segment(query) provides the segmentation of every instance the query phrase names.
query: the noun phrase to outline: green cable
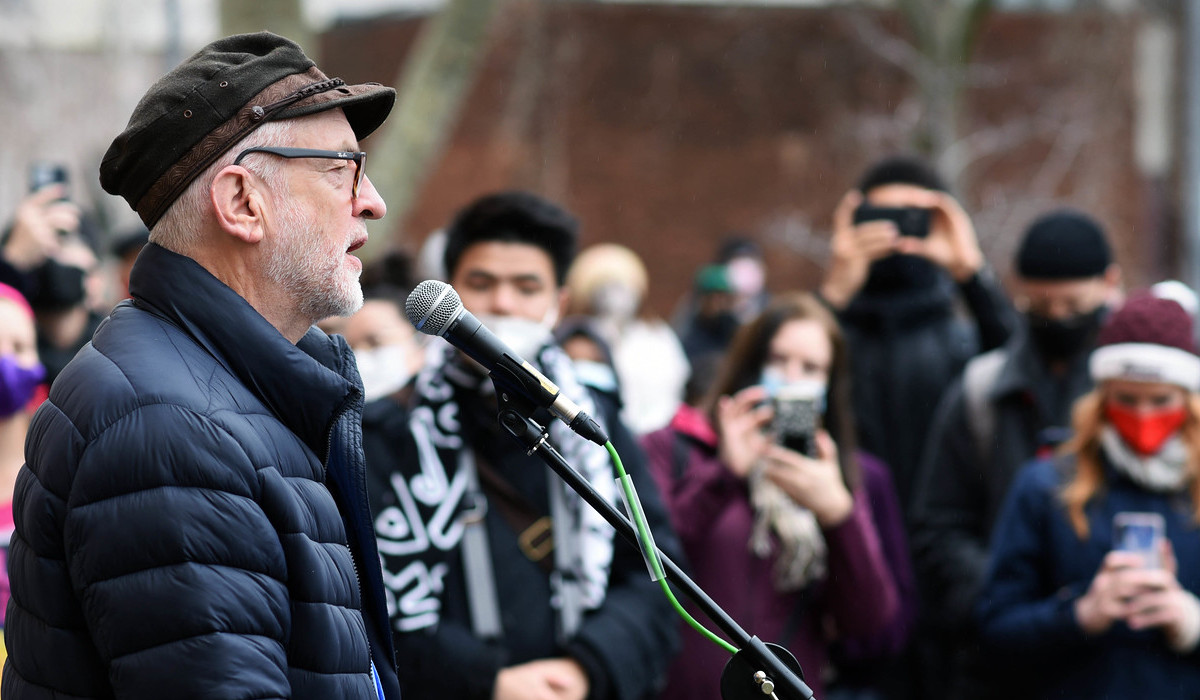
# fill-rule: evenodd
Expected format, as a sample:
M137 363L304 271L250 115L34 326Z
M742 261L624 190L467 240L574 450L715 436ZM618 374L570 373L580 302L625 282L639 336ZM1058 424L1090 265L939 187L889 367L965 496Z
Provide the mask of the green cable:
M738 649L706 628L692 617L680 603L670 588L663 572L662 565L655 548L645 546L650 540L648 533L649 529L636 497L632 490L628 476L625 471L622 461L610 440L604 444L620 477L621 484L637 530L641 548L649 559L649 563L664 593L678 614L699 633L731 654L736 654Z

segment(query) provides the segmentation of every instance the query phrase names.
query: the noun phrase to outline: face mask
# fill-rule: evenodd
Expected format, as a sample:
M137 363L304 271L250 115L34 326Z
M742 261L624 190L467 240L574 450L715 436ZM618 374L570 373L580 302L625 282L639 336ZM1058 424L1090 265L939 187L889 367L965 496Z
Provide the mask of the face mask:
M1050 319L1040 315L1031 313L1026 314L1031 340L1040 354L1046 359L1053 361L1070 359L1090 346L1104 318L1106 308L1102 306L1091 312L1080 314L1064 319Z
M591 301L596 317L618 321L626 321L634 317L641 301L637 291L626 285L618 283L609 283L600 287L593 292Z
M31 367L20 367L13 355L2 355L0 359L0 417L6 418L18 412L30 401L37 386L45 377L45 367L39 363Z
M695 323L714 337L726 341L730 341L740 327L740 320L734 311L721 311L712 316L698 316Z
M920 256L903 254L893 254L872 263L867 281L864 286L864 293L888 293L902 291L913 291L931 288L936 285L938 278L938 269L936 264Z
M403 387L411 377L409 369L409 348L403 344L393 344L355 351L356 362L364 385L365 401L371 401L391 394Z
M502 342L510 348L521 358L531 362L536 362L537 353L552 341L551 329L554 319L553 313L541 321L512 316L485 315L478 315L479 320Z
M616 393L618 389L617 377L613 368L605 363L588 360L574 360L572 364L577 378L582 384L610 393Z
M779 398L787 400L814 399L818 401L819 410L823 411L827 388L826 382L812 379L805 379L788 382L780 370L769 367L763 369L760 379L760 383L767 391L770 398L775 399Z
M1104 408L1106 418L1127 445L1140 455L1147 456L1157 454L1165 442L1176 433L1185 422L1187 413L1184 407L1152 412L1136 412L1112 402L1106 402Z
M762 265L753 259L745 258L740 258L730 261L726 266L726 273L732 287L742 296L752 296L761 292L765 285L765 273Z
M33 270L34 290L29 299L31 305L35 310L60 311L68 309L81 303L85 297L84 279L86 272L81 268L62 264L52 258Z

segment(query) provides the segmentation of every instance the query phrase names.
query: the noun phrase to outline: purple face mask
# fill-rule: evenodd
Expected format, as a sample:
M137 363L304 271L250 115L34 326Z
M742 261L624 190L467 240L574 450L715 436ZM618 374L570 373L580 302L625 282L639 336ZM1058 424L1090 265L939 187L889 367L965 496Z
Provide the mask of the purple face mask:
M38 384L45 378L46 370L42 364L38 363L30 367L22 367L18 365L15 357L11 355L2 355L0 359L0 418L7 418L23 408L30 401Z

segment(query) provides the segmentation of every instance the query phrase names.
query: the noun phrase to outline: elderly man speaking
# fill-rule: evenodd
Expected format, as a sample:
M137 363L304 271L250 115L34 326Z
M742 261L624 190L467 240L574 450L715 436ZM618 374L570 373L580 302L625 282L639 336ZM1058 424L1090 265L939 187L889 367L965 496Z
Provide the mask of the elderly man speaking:
M328 314L350 314L361 305L360 261L350 254L366 240L365 220L383 217L386 205L364 174L365 158L357 143L383 123L395 100L394 90L375 84L350 85L322 73L295 43L267 32L223 38L204 48L151 87L101 161L100 180L106 191L124 197L152 232L131 273L131 301L120 303L57 380L32 424L14 499L16 530L10 549L11 598L4 637L10 654L3 673L3 698L399 698L379 561L371 526L361 445L362 386L349 347L311 325Z

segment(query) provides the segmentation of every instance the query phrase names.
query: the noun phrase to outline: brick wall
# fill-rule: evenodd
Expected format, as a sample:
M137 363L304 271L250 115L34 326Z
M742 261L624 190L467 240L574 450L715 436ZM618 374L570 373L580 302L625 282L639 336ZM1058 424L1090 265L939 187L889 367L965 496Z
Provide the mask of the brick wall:
M757 238L768 251L771 288L812 288L828 252L828 217L839 197L873 159L905 148L918 107L911 77L882 56L867 27L876 27L885 37L903 34L894 15L843 9L737 8L510 2L494 28L487 58L447 148L406 221L394 222L406 245L413 247L478 194L509 187L529 188L564 203L584 220L583 242L612 241L631 246L647 260L652 273L650 303L655 312L668 314L725 233L738 230ZM964 129L978 153L955 181L968 209L974 213L986 253L1002 273L1024 224L1056 202L1082 207L1109 226L1130 279L1138 285L1171 273L1176 199L1172 177L1150 179L1138 174L1133 157L1133 59L1138 15L996 14L983 32L963 110ZM399 19L339 27L323 36L323 61L329 73L352 80L391 79L419 27L419 20Z

